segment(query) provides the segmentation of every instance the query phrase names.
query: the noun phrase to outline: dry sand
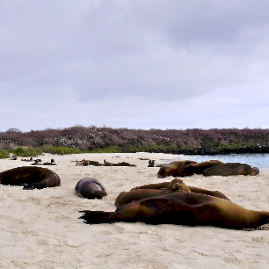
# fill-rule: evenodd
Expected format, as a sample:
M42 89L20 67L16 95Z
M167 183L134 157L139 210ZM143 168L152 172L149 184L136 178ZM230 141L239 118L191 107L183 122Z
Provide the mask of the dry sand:
M148 225L141 223L124 223L89 225L84 224L82 220L77 219L80 215L77 211L86 209L111 211L115 210L114 202L116 197L120 192L129 190L133 187L146 184L162 182L156 175L159 168L151 168L147 167L149 161L137 159L142 158L156 159L156 163L165 163L176 156L163 154L137 153L133 154L78 154L62 156L46 154L38 157L47 163L53 157L58 165L45 167L53 170L61 177L62 183L60 187L50 188L39 190L24 190L18 186L8 186L0 185L1 204L0 217L1 228L0 233L0 268L138 268L217 268L269 268L269 230L243 231L233 230L211 227L188 227L172 225ZM223 192L234 202L249 209L262 210L269 210L269 172L261 171L259 175L255 177L236 176L228 177L211 177L207 178L200 175L183 178L187 184ZM89 200L75 196L74 189L77 181L85 177L95 177L107 188L108 196L101 200ZM115 163L125 161L138 166L136 167L110 167L76 166L74 161L84 159L100 161L104 160ZM29 164L20 160L0 159L0 171Z

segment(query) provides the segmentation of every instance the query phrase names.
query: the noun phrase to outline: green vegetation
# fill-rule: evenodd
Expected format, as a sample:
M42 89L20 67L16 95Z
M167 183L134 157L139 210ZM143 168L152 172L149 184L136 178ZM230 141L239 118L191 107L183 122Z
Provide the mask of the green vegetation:
M147 152L182 154L197 154L201 155L216 154L241 153L269 153L269 129L212 129L206 130L198 129L176 130L169 129L165 130L153 129L147 130L122 128L118 129L76 126L68 128L62 129L49 129L38 131L22 132L17 129L12 128L5 132L0 133L0 158L8 158L10 152L22 157L37 156L44 152L55 154L95 153Z
M85 151L83 151L77 148L68 147L54 146L49 145L45 145L43 146L42 147L42 151L48 153L61 155L70 154L85 153Z

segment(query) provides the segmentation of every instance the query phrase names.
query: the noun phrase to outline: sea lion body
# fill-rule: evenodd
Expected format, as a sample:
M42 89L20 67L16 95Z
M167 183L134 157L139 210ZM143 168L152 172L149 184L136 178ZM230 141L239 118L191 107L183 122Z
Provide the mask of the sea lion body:
M254 229L264 224L267 224L269 219L269 212L249 210L242 207L227 200L221 199L207 195L195 193L176 192L151 198L147 198L123 205L117 208L115 212L89 211L79 211L84 214L79 218L84 220L84 222L88 224L120 222L142 222L150 224L173 224L193 226L213 226L234 229Z
M184 160L186 161L175 161L168 164L165 164L161 166L157 174L157 175L159 178L163 178L169 176L176 176L178 170L183 168L183 167L187 166L191 164L195 164L196 162L188 160Z
M48 187L52 187L59 186L61 182L60 177L54 172L46 168L38 167L32 167L24 166L22 167L14 168L0 173L0 180L1 184L6 185L19 185L24 186L24 189L33 189L35 188L40 189Z
M203 173L204 176L222 176L241 175L249 175L254 176L258 174L259 174L259 169L255 167L250 167L250 166L246 164L236 163L225 163L227 164L223 164L215 166L214 166L205 170Z
M181 180L179 179L175 179L177 180L174 180L170 183L168 188L162 189L149 189L151 188L145 189L134 189L128 192L121 192L117 197L115 201L115 205L118 207L136 200L139 200L147 198L152 197L158 196L171 193L177 191L191 192L190 191L190 190L186 184Z
M160 190L171 189L175 189L174 185L175 187L179 183L181 187L181 191L187 192L191 192L204 194L212 196L223 199L225 199L229 200L229 198L221 192L219 191L214 191L197 187L192 186L188 186L180 179L176 178L170 182L166 182L151 184L139 186L133 188L130 190L147 189L156 189Z
M211 167L222 164L224 163L218 160L209 160L211 161L206 161L199 163L192 163L177 170L175 176L185 177L183 176L191 176L195 174L202 174L204 171L205 170Z
M86 178L82 179L76 184L75 191L78 196L83 197L89 199L101 199L106 196L107 196L107 193L104 187L98 180L91 178Z

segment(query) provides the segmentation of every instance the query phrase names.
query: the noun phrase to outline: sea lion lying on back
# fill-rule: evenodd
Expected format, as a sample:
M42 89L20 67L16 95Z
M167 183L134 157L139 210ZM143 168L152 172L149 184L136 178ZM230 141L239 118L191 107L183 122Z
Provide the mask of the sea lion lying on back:
M84 223L91 224L122 222L142 222L150 224L172 224L194 226L213 226L234 229L254 229L269 222L269 212L249 210L242 207L228 200L222 199L207 195L196 193L190 193L177 191L169 194L144 199L125 204L119 207L113 212L94 211L84 210L79 212L83 214L78 218L84 220Z
M259 174L259 169L256 167L250 167L250 166L246 164L236 163L227 163L225 164L214 166L205 170L203 173L204 176L222 176L241 175L246 175L255 176Z
M48 187L52 187L59 186L61 181L59 176L54 172L46 168L29 166L24 166L22 167L14 168L0 173L0 180L1 184L6 185L17 185L24 186L23 190L24 189L33 189L35 188L40 189Z

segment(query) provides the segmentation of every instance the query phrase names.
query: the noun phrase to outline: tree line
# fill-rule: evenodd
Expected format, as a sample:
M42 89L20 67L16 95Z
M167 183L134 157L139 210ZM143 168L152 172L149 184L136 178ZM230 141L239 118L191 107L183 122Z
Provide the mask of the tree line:
M142 152L140 151L159 153L210 155L215 154L244 153L269 153L269 129L237 129L233 128L227 129L210 129L206 130L197 128L181 130L177 129L169 129L165 130L157 129L144 130L140 129L116 128L99 127L93 126L88 127L80 126L74 126L68 128L58 129L32 130L29 132L22 132L15 128L11 128L4 132L0 132L0 149L3 154L16 151L27 156L38 154L41 152L46 152L62 154L89 152L113 152L117 153L132 152Z

